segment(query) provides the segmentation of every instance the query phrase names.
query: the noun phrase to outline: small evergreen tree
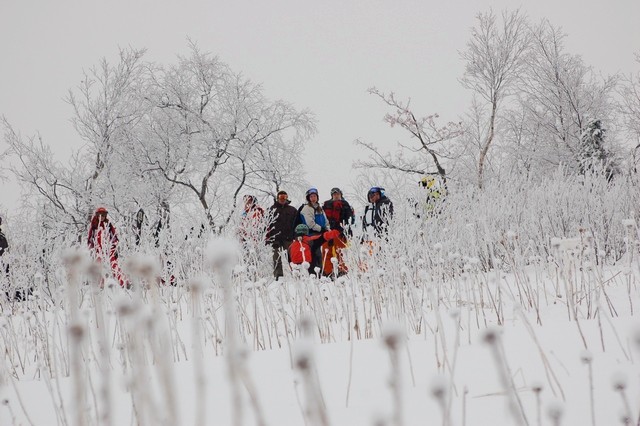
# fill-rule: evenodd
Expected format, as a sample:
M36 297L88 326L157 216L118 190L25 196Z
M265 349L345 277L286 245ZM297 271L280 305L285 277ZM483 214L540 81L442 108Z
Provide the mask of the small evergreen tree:
M592 172L600 170L604 172L608 179L611 179L615 173L615 163L612 155L604 146L607 129L604 128L601 120L596 119L589 122L586 127L581 136L579 159L580 173L584 174L590 171Z

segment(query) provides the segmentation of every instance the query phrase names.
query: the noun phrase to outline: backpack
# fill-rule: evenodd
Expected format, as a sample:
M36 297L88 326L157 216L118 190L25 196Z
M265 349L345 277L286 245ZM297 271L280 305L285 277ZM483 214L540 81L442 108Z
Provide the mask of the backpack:
M7 251L9 246L8 243L8 242L4 234L0 230L0 256L2 256L3 255L5 251Z
M298 208L297 213L294 222L293 226L294 230L298 225L302 224L307 225L306 222L306 221L301 213L301 210L304 208L305 204L303 204Z

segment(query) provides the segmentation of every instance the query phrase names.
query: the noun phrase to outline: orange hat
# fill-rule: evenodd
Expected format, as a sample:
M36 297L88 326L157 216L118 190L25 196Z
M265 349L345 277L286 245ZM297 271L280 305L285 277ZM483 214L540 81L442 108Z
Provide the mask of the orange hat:
M323 234L323 238L328 241L338 237L340 235L338 231L336 230L328 230L330 231L325 231Z

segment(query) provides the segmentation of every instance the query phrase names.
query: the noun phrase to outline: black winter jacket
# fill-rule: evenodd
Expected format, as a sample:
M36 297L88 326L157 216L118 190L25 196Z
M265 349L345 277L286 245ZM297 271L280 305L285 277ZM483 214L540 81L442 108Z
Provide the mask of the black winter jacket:
M386 233L390 222L393 217L394 209L393 204L389 198L383 195L376 203L370 205L365 208L365 214L363 217L363 228L371 227L375 230L375 234L379 236ZM371 222L367 223L367 218L369 215L371 219Z
M284 206L276 201L270 208L271 213L273 216L273 223L272 223L268 233L268 241L272 243L281 243L291 241L294 239L294 225L296 217L298 213L297 209L291 206L288 201Z

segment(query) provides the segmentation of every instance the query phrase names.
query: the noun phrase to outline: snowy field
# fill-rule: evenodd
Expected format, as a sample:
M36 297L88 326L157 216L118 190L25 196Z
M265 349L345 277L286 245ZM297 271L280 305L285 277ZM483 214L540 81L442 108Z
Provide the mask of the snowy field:
M388 239L372 246L354 243L343 253L350 272L343 277L309 277L295 270L278 282L269 277L270 249L261 243L240 247L232 235L175 240L172 252L163 254L150 243L139 247L123 243L121 262L134 287L122 290L113 280L100 289L101 271L91 264L85 250L56 244L42 264L26 255L38 245L17 244L11 255L13 286L37 285L29 300L4 302L1 332L4 356L2 424L43 425L122 424L397 425L589 425L637 424L639 413L640 323L638 319L638 232L632 209L637 197L634 185L592 183L589 191L576 190L586 182L551 182L519 199L506 187L493 199L472 199L463 191L451 195L439 216L417 220L400 208ZM178 286L160 285L157 276L167 278L166 259L171 259ZM601 220L584 221L588 214Z
M568 8L543 0L510 10L512 3L489 0L462 2L322 2L303 8L296 2L172 2L149 11L148 2L74 4L63 2L4 2L0 36L10 48L3 49L0 94L0 426L166 425L385 426L433 425L454 426L640 426L640 166L640 66L639 0L580 3ZM307 199L306 224L330 233L354 211L338 206L337 193L356 208L352 239L330 246L322 266L342 271L339 277L285 264L284 278L274 281L272 241L288 245L289 220ZM393 220L373 232L359 221L368 212L390 209L386 196L394 203Z

